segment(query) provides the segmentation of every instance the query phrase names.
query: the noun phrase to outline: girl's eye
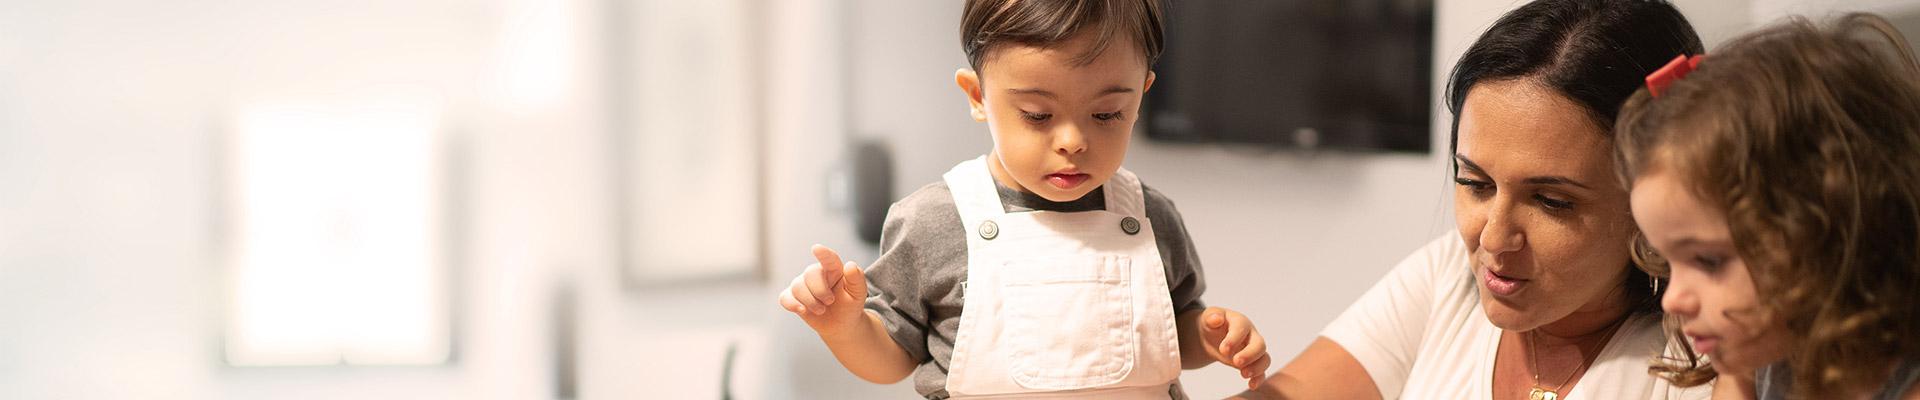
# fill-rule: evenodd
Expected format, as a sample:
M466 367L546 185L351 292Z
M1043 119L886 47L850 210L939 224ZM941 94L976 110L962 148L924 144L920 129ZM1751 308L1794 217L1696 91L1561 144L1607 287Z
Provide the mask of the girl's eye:
M1547 208L1555 210L1565 210L1572 209L1575 205L1570 201L1557 199L1543 195L1535 195L1534 198Z
M1461 177L1456 177L1454 180L1457 185L1468 187L1474 194L1484 194L1492 189L1492 184L1489 182L1482 181Z
M1030 122L1036 123L1048 121L1052 115L1049 113L1033 113L1022 111L1021 114L1022 118Z
M1723 258L1717 256L1701 254L1694 257L1694 262L1702 269L1709 272L1718 271L1724 262Z
M1096 120L1103 121L1108 121L1117 120L1122 117L1122 112L1108 112L1106 113L1096 113L1092 115Z

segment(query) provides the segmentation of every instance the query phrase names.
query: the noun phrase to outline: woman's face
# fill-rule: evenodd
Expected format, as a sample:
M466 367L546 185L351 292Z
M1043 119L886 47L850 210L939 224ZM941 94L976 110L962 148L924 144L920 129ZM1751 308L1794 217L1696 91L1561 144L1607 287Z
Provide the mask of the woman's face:
M1528 78L1478 83L1471 87L1461 110L1458 131L1455 202L1458 230L1471 253L1472 266L1483 307L1492 323L1505 330L1528 331L1574 316L1590 316L1597 321L1613 321L1624 305L1623 281L1629 269L1629 240L1634 228L1628 209L1628 195L1612 175L1612 146L1608 134L1590 118L1590 112L1570 99Z
M1682 332L1688 337L1697 353L1708 354L1717 373L1748 377L1756 369L1784 357L1786 329L1782 324L1763 322L1756 288L1746 266L1736 250L1723 212L1700 201L1678 176L1656 166L1637 178L1631 193L1631 202L1636 221L1656 251L1666 258L1671 269L1671 281L1661 303L1665 311L1684 320Z

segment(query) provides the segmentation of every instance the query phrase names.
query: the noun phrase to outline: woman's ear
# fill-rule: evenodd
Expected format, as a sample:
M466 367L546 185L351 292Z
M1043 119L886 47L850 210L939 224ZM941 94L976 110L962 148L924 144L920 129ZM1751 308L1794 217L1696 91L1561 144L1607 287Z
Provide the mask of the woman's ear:
M983 94L980 79L976 72L967 68L961 68L956 71L955 76L956 84L964 93L968 100L972 118L981 122L986 121L986 111L983 102Z

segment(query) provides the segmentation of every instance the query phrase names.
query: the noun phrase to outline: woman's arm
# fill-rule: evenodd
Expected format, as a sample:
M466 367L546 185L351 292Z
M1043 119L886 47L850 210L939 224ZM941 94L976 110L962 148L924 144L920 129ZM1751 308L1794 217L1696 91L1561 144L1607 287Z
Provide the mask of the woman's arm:
M1457 236L1451 234L1441 236L1405 258L1331 323L1309 346L1256 389L1240 394L1243 399L1382 399L1382 392L1400 393L1419 350L1431 313L1437 303L1452 307L1469 307L1476 304L1459 291L1436 292L1434 287L1458 287L1471 284L1471 275L1466 267L1470 261L1463 244ZM1382 376L1375 376L1368 368L1369 364Z
M1300 400L1329 399L1357 399L1380 400L1381 396L1376 384L1358 360L1338 344L1324 337L1319 337L1300 354L1274 375L1270 377L1256 390L1240 393L1235 399L1277 399Z

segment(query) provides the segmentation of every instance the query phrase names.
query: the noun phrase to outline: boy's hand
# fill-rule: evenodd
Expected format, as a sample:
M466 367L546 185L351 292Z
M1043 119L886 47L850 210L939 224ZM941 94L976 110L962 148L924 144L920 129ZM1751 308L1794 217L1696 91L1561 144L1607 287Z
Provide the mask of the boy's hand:
M783 308L798 315L813 329L824 336L836 334L861 325L865 318L864 302L868 292L864 272L852 262L843 262L833 250L821 245L814 245L811 250L818 262L807 267L805 271L793 280L790 287L780 293L779 302Z
M1220 362L1238 369L1242 377L1248 380L1249 389L1257 388L1264 380L1271 361L1266 351L1264 340L1250 320L1240 313L1220 307L1210 307L1200 316L1202 340L1209 355Z

